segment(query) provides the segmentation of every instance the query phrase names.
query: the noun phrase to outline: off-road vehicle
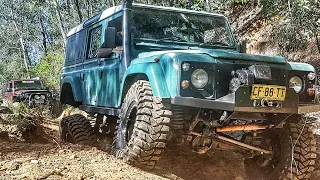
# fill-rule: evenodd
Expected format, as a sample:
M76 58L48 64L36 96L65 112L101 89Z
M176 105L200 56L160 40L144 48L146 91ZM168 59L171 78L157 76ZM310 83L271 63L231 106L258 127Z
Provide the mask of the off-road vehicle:
M12 80L5 84L2 88L3 101L22 102L26 104L28 106L32 108L34 107L45 106L49 106L51 107L53 101L53 97L51 92L46 88L45 89L44 83L40 80L28 79L24 79L26 80Z
M127 162L140 167L153 168L160 157L169 141L178 144L182 142L189 144L193 151L203 153L214 147L223 148L225 144L234 145L247 152L248 161L256 163L255 167L271 179L288 178L301 179L309 177L314 168L316 153L316 141L308 125L301 119L301 114L320 110L318 103L319 77L316 76L314 67L308 64L288 62L283 57L275 56L249 55L244 52L244 43L236 43L225 15L167 7L162 7L139 4L133 4L126 0L123 5L110 8L84 22L70 31L68 35L63 72L61 76L61 103L73 105L91 114L97 114L96 123L93 128L85 117L78 114L66 117L61 122L61 138L66 141L89 144L93 143L104 124L117 119L117 126L112 146L112 153ZM117 38L122 40L121 48L117 47Z

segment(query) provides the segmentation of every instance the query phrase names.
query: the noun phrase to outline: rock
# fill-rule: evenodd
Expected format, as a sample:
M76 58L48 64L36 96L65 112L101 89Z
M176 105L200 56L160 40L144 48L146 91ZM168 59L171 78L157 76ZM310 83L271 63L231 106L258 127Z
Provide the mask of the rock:
M11 163L7 169L7 170L11 171L18 170L20 167L20 163L19 163L15 161Z
M60 149L58 153L61 154L65 153L65 150L62 149L61 151Z
M83 175L79 175L77 179L80 180L84 180L84 179Z
M238 176L238 177L235 178L235 180L244 180L244 178Z
M70 156L70 159L74 159L78 158L78 156L74 154Z
M30 162L33 164L38 164L40 162L37 160L31 160Z

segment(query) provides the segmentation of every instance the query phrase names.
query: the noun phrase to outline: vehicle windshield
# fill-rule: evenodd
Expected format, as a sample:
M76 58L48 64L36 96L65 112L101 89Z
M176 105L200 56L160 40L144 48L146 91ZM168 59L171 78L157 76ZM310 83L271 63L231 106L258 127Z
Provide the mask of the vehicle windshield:
M213 16L206 15L190 14L178 12L165 11L146 9L142 8L138 8L133 10L132 29L135 40L153 40L158 43L162 42L173 41L173 42L190 43L200 46L220 45L227 46L233 46L234 42L231 34L229 30L229 27L225 18Z
M42 89L42 85L41 81L25 80L27 81L15 81L14 84L14 88L17 89L22 89L20 90L27 89L34 89L38 90Z

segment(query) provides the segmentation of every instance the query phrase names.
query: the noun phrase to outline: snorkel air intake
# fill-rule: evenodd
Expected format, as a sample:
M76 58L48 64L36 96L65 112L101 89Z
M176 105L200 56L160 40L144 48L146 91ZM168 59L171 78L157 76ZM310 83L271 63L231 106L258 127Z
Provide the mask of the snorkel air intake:
M130 15L131 13L133 0L124 0L122 1L123 11L123 22L122 24L123 38L122 42L123 46L123 57L121 67L122 65L122 72L121 74L122 76L128 67L130 62L130 52L129 54L130 46Z

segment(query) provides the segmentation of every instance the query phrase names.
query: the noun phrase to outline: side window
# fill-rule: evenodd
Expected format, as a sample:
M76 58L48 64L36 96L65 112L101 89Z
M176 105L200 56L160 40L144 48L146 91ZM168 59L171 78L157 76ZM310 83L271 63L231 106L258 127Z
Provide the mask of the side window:
M97 57L97 53L100 47L101 43L101 37L102 27L100 26L96 28L91 30L89 33L89 41L87 55L87 59L89 59Z

